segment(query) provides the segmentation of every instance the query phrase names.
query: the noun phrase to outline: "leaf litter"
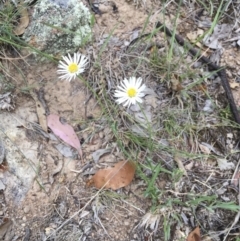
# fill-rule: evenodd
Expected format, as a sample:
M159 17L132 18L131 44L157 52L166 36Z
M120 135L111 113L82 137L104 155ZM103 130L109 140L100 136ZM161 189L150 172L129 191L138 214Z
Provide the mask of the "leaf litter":
M181 163L186 167L185 163L193 163L193 159L191 158L192 150L195 150L188 147L188 143L190 143L188 134L184 136L184 141L179 144L178 141L182 139L180 135L175 136L174 131L172 136L167 136L166 131L161 131L168 128L168 130L174 130L178 128L184 132L184 128L186 128L182 123L188 123L198 129L199 141L197 142L195 138L193 141L197 147L197 143L211 143L211 146L217 151L222 151L217 142L224 141L224 130L218 129L216 127L218 123L217 115L216 115L217 108L212 111L213 108L206 105L206 96L204 96L203 91L199 92L191 91L190 96L194 96L196 103L197 109L193 109L198 115L194 116L193 120L188 119L189 113L185 112L183 108L189 104L194 101L188 95L190 93L183 89L194 79L181 79L181 85L184 88L180 90L176 99L174 93L169 88L165 88L166 81L169 81L166 76L160 75L157 72L152 74L149 67L143 64L142 68L138 69L138 73L147 79L157 93L156 99L147 100L148 104L151 105L151 110L149 107L145 109L145 113L152 122L156 121L157 125L153 125L156 132L160 131L162 139L167 139L171 146L161 145L160 144L159 149L153 157L151 161L155 164L159 161L166 169L171 171L174 170L176 163L173 162L174 155L168 151L169 148L175 147L174 152L190 152L185 157L181 159ZM217 185L222 185L223 180L229 179L228 172L220 170L214 171L206 165L205 159L198 159L194 162L196 165L186 170L189 178L182 177L179 182L178 194L171 183L170 184L169 176L164 176L161 172L156 180L164 178L168 186L161 186L161 196L158 197L158 205L164 205L169 204L169 200L188 201L186 193L194 193L194 197L197 203L197 193L203 193L207 196L212 195L211 191L215 194L214 184ZM120 70L112 69L110 63L107 68L102 62L102 67L105 72L109 74L108 79L108 86L114 87L116 82L121 78L118 76L127 76L131 72L136 71L136 65L134 65L134 58L130 59L131 55L139 56L139 52L142 56L143 53L139 51L128 53L127 54L122 51L125 47L120 44L124 42L125 36L118 30L117 37L112 38L112 49L114 49L114 56L117 55L117 62L122 64ZM195 206L196 213L193 214L186 206L182 210L186 217L186 221L185 225L191 227L196 226L196 222L199 222L204 225L206 232L213 230L217 232L226 224L227 217L232 217L228 213L213 211L210 213L201 208L205 205L209 208L209 202L203 202ZM113 221L109 227L107 220L114 220L115 217L108 216L106 210L107 209L111 209L109 202L110 197L108 196L102 199L103 207L107 207L100 215L105 218L101 219L103 224L109 232L115 233L114 240L130 240L130 235L126 231L127 238L120 236L119 228L122 232L125 221L127 223L125 229L128 230L133 226L132 219L128 222L127 216L131 215L129 206L123 220L121 219L120 225L112 225ZM132 236L132 240L153 240L162 239L163 229L162 220L153 217L148 225L142 226L134 236ZM66 117L69 113L73 114L76 120L76 113L83 112L77 100L80 96L74 99L75 92L73 91L71 96L72 100L71 104L67 103L69 97L67 96L62 97L62 101L65 101L64 106L57 103L51 105L52 113L59 113ZM82 183L78 182L76 189L72 190L72 187L65 182L66 188L70 190L71 195L66 192L66 197L73 202L69 205L72 207L77 203L81 206L83 205L82 199L87 200L91 200L87 193L82 191ZM67 226L63 229L58 234L64 234L68 227L73 229L77 227L78 232L80 225L87 232L80 234L85 238L90 237L87 231L93 229L91 217L84 216L80 221L78 226L74 226L74 221L79 221L79 220L73 220L72 226ZM137 132L147 139L149 134L145 127L148 121L144 119L144 116L139 116L137 112L136 115L138 117L137 127L138 127ZM89 138L94 141L100 139L102 135L98 134L96 126L101 126L101 119L100 124L96 121L95 123L90 122L90 127L94 126L95 130L91 132L85 129L83 125L83 132L87 133L86 138ZM141 194L145 185L143 181L136 188L135 182L130 186L136 196L144 205L143 209L146 210L151 207L146 207L148 204L143 201ZM113 142L104 145L100 145L86 153L89 162L92 164L94 151L107 149L111 145L117 145ZM115 25L112 22L110 26L105 24L107 23L116 20L111 18L107 15L103 16L97 16L99 26L103 25L104 28ZM224 106L221 101L222 97L219 93L221 93L221 89L219 92L215 92L210 98L216 100L216 105ZM60 225L61 221L56 218L56 212L53 214L54 218L49 217L48 227L52 230L56 230L56 227L50 225L57 223L53 220L57 220ZM58 102L62 96L55 96L51 95L52 89L49 87L48 101L53 103L57 98ZM172 220L172 217L168 216L172 211L172 209L179 211L179 206L172 204L171 208L169 208L169 211L164 213L166 215L166 219ZM131 3L125 4L125 1L118 4L121 5L119 11L120 14L124 12L122 6L127 10L131 7ZM90 84L94 81L94 86L98 84L98 77L91 78L91 71L89 73L88 80ZM206 82L207 90L211 90L211 87L216 88L215 84L212 87L212 83L207 77L204 81ZM169 117L166 113L166 106L173 108L169 111L173 112L173 115ZM59 183L62 183L65 177L60 174L55 176L54 178L58 178ZM177 71L180 75L189 70L187 70L179 66ZM112 59L111 51L107 51L106 55L103 55L105 59ZM63 203L54 197L54 208ZM210 131L211 129L218 134L218 138L212 138ZM233 201L236 201L229 191L226 191L226 195ZM209 145L205 145L211 152L211 156L217 154L208 146ZM151 173L144 169L144 173L151 179ZM171 122L172 118L176 118L178 120L172 126ZM54 155L54 159L50 161L53 164L59 160ZM205 107L211 110L206 113L203 113L202 111ZM166 194L170 188L174 195L166 195ZM133 28L132 24L126 24L126 28L130 29ZM70 92L71 88L64 83L64 87ZM44 162L41 160L40 164L43 171L46 166L42 166ZM78 84L72 83L75 89L79 88ZM173 224L171 227L165 226L166 230L169 228L174 231ZM182 225L177 227L184 231L185 227ZM225 217L219 223L218 217ZM152 227L157 231L154 235L152 232ZM172 7L168 6L168 11L173 11ZM182 106L178 105L178 101L182 101ZM100 155L95 155L97 161L100 157ZM126 55L130 55L129 59L132 60L128 62L128 56L126 59ZM123 134L126 129L119 129ZM235 163L235 161L231 159L232 155L228 160ZM43 208L47 208L51 205L46 204ZM131 126L132 122L125 121L130 126ZM119 220L118 212L114 212ZM48 75L47 71L42 75L46 76ZM227 152L228 150L224 149L225 152L230 155L231 153ZM150 151L146 154L152 157ZM209 20L205 26L209 27ZM48 82L52 82L52 79L48 78ZM60 240L64 240L64 236L58 239ZM110 76L112 72L116 72L114 75ZM137 25L142 25L137 20ZM40 191L39 189L36 195L39 195ZM51 84L46 82L47 87ZM212 187L212 189L206 188L207 186ZM160 224L155 226L151 223ZM124 66L128 66L128 69L125 69ZM103 140L99 143L104 143L104 137ZM135 9L133 13L138 13ZM92 75L96 75L93 70ZM71 182L71 186L76 183ZM118 205L122 207L122 202ZM62 106L61 110L57 107ZM50 180L54 177L52 174ZM108 194L104 192L103 196ZM176 108L177 112L175 112L174 107ZM56 86L60 86L58 82ZM118 128L122 128L121 124ZM121 189L117 192L121 193ZM32 203L36 203L35 199ZM39 216L43 216L41 212ZM143 10L138 10L142 13ZM139 112L139 109L134 111ZM144 159L144 164L147 164ZM115 183L114 187L118 186ZM140 206L137 200L135 201ZM179 89L174 87L177 91ZM58 172L60 169L56 168ZM80 200L77 198L81 196ZM45 199L40 198L41 201ZM107 93L110 94L111 90ZM93 191L88 189L89 192ZM173 20L168 22L174 22ZM74 181L80 181L75 179ZM73 194L75 198L72 198ZM45 235L43 232L41 235ZM175 240L173 238L169 240ZM98 240L100 239L98 235ZM182 108L183 110L181 115ZM120 20L124 20L124 18ZM129 143L129 141L125 143ZM91 216L90 212L89 216Z

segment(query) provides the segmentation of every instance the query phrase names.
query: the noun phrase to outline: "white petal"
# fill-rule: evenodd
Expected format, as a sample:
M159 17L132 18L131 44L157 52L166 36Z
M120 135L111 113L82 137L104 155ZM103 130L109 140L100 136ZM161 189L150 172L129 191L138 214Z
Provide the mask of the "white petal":
M120 92L119 93L115 93L114 96L114 97L118 98L122 97L126 97L128 96L124 93Z
M146 89L146 85L144 84L139 88L139 92L140 90L141 92L145 90Z
M138 78L136 82L135 86L138 90L140 87L142 82L142 78ZM140 90L139 89L139 91L140 91Z
M121 104L122 103L128 101L128 99L123 97L122 98L118 98L116 101Z
M137 97L135 98L136 102L142 103L143 101L141 98Z
M126 79L124 79L121 84L127 89L129 86L130 85L128 80Z

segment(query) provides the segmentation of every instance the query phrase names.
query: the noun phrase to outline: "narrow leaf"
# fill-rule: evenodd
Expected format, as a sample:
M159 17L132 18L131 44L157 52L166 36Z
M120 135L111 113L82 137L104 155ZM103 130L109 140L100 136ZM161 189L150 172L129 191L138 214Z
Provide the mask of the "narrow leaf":
M48 114L47 121L48 127L52 130L55 135L59 137L65 142L71 146L77 149L78 152L82 160L82 152L80 142L73 128L73 127L66 123L62 123L60 122L60 118L59 116L54 114L50 114L49 116Z

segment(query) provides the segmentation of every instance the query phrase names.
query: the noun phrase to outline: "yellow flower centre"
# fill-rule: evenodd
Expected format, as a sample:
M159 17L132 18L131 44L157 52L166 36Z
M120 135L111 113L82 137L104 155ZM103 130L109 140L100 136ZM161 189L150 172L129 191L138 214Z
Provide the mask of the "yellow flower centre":
M76 73L77 72L79 68L77 64L75 63L70 63L68 67L68 71L71 73Z
M131 98L136 96L137 92L135 88L129 88L127 91L127 95Z

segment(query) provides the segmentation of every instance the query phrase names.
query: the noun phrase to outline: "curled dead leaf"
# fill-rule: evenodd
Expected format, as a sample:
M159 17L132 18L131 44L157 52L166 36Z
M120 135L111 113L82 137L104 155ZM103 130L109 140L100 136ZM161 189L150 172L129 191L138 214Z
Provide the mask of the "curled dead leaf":
M20 16L19 23L15 28L13 31L15 35L22 35L25 31L26 28L29 24L29 17L28 12L26 7L22 2L18 4L18 9Z
M116 190L122 187L124 187L130 184L133 179L135 173L136 167L135 163L131 161L119 161L114 167L100 170L91 178L87 185L89 186L92 185L99 189L103 188L102 187L106 188L110 188L114 190Z
M187 240L188 241L201 241L200 230L200 229L198 226L188 235Z

